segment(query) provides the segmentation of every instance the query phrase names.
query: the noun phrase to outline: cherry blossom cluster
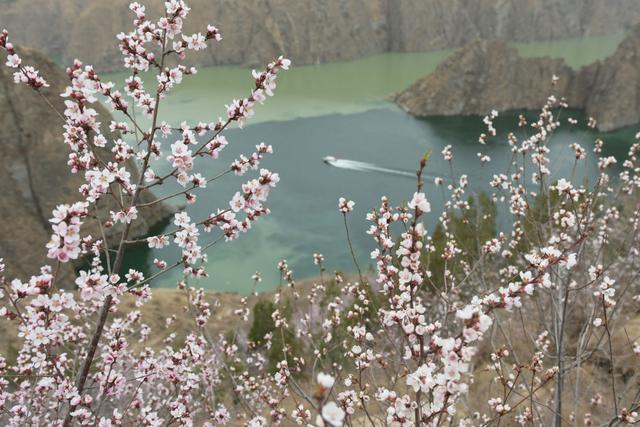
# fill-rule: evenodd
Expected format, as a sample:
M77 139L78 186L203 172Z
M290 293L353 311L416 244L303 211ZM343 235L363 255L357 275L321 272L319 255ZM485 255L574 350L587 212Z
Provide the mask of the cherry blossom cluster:
M55 265L42 267L28 280L6 277L0 260L0 315L18 335L17 353L0 357L0 420L6 425L181 425L297 425L327 427L362 425L412 426L521 424L560 425L568 419L607 425L637 423L639 406L632 387L637 379L638 336L629 336L624 326L637 316L640 291L638 286L640 209L637 199L639 142L632 145L624 163L603 155L604 140L571 145L571 160L597 172L594 181L553 176L551 140L567 102L551 95L536 118L517 117L516 130L503 136L494 125L496 110L483 119L488 131L478 138L482 151L489 138L505 138L512 156L503 166L480 151L479 162L497 167L487 187L477 188L467 174L454 175L454 146L448 145L440 152L452 175L424 183L430 152L420 160L415 191L407 191L407 201L394 206L387 196L366 216L374 247L369 256L374 269L360 268L362 259L351 243L348 218L354 213L354 200L339 198L336 215L342 216L354 272L325 273L332 254L312 254L319 276L308 286L297 280L287 260L279 261L280 288L268 297L241 297L236 307L225 307L212 295L191 285L191 279L207 276L208 249L219 242L235 240L270 210L265 204L280 175L260 166L263 158L274 150L260 141L253 151L226 162L218 175L206 176L210 162L221 162L228 140L223 132L235 122L241 127L257 105L274 93L277 75L291 65L282 56L253 75L251 95L229 102L226 118L206 123L172 125L158 120L159 105L184 78L197 72L181 61L222 37L216 26L190 35L181 31L190 9L182 0L167 0L161 17L150 20L143 5L132 2L133 31L116 36L129 74L122 88L101 79L92 67L76 61L67 70L69 85L63 93L64 141L69 150L69 170L85 178L76 203L56 206L51 219L53 234L46 248ZM131 229L162 201L184 196L188 204L197 203L197 193L213 181L232 175L250 175L230 199L195 220L186 210L173 213L171 230L159 235L135 236ZM183 299L183 313L167 313L160 331L147 324L142 309L153 298L153 282L174 268L182 268L175 296ZM149 275L140 266L122 268L129 247L142 243L158 250L174 244L181 254L174 260L155 259ZM46 85L35 70L23 66L4 31L0 43L8 54L8 66L19 69L17 81L38 90ZM505 225L488 236L482 225L489 215L472 203L471 194L485 191ZM83 257L86 261L71 280L60 275L61 264ZM118 117L102 126L96 104L103 100ZM149 192L171 180L179 190L157 200ZM442 194L444 211L432 215L435 190ZM82 233L90 221L97 222L98 238ZM154 90L147 91L143 72L155 75ZM135 119L135 108L151 118L149 127ZM605 374L584 378L584 372L607 366ZM64 290L64 281L73 281L74 290ZM250 279L257 285L263 277L257 272ZM177 326L187 316L189 327Z
M280 70L288 70L291 64L291 61L281 56L276 61L269 63L267 67L264 71L260 72L253 70L252 74L255 80L255 87L252 91L249 97L241 99L235 99L228 105L226 105L228 119L232 121L237 121L239 126L242 127L246 120L254 115L254 107L256 102L263 104L267 97L273 96L274 91L276 87L276 81L277 75Z
M53 233L50 240L46 246L48 250L48 257L63 263L78 258L82 250L81 246L83 242L80 233L80 227L82 223L82 219L87 216L88 202L78 202L71 205L60 205L55 208L53 212L53 217L49 220L52 224Z
M7 56L5 65L11 68L18 69L18 71L14 72L14 79L15 83L24 84L36 90L49 86L45 79L39 75L39 71L32 66L26 65L22 65L22 58L20 57L12 43L8 39L8 33L5 29L0 34L0 48L6 51Z
M612 184L613 159L597 159L599 174L591 184L567 177L552 180L550 139L559 125L555 111L566 103L551 96L535 121L518 118L518 127L529 127L532 132L510 133L507 137L513 156L504 173L496 173L488 186L490 201L503 204L513 226L470 248L454 228L460 217L468 221L472 206L466 195L471 187L467 176L451 179L444 189L446 210L437 219L443 228L443 244L425 227L432 207L424 183L419 177L417 190L405 205L394 206L383 196L379 208L367 214L370 233L377 247L370 253L376 267L374 276L359 274L344 282L341 274L329 282L322 273L327 266L323 255L313 254L320 275L308 291L302 291L292 278L289 266L283 261L277 266L289 287L273 295L275 330L265 336L267 350L279 333L290 330L307 349L305 361L291 348L280 358L276 375L260 380L257 370L246 385L255 389L276 387L270 401L291 402L293 408L283 420L282 413L273 407L247 422L247 426L290 421L299 425L338 426L362 423L369 425L493 425L501 420L522 425L547 424L564 411L556 405L573 406L572 399L555 393L577 380L582 385L580 368L567 362L577 350L579 363L591 365L594 353L611 364L623 357L637 358L637 347L615 324L633 317L638 298L621 300L616 289L624 282L626 291L637 296L638 206L634 199L624 199L625 207L610 205L613 194L634 194L638 187L635 143L620 175L618 190ZM615 372L607 381L585 385L574 393L577 407L597 396L612 395L611 401L582 414L568 414L589 422L633 424L637 419L638 403L619 390L628 380ZM338 201L338 213L346 217L353 211L354 203L345 197ZM572 143L576 162L588 159L583 145ZM313 381L295 374L313 364ZM497 112L484 119L494 138L500 135L491 123ZM446 162L454 162L453 147L447 146L442 153ZM487 370L493 376L489 381L473 379ZM595 141L593 153L598 157L602 151L602 141ZM625 248L610 257L602 254L620 245ZM293 314L285 315L291 297L296 301ZM444 261L444 271L434 270L431 263ZM609 351L616 342L626 342L625 348ZM416 176L420 177L427 163L424 158ZM489 161L481 152L480 163ZM338 285L338 295L329 290Z
M353 211L355 204L355 202L351 200L347 200L346 198L342 197L340 197L338 203L338 207L339 211L345 214Z
M270 212L264 203L279 180L278 174L259 167L263 156L273 152L272 146L259 142L254 152L230 162L226 173L210 177L193 171L196 160L217 161L228 142L222 132L233 122L244 123L244 113L210 123L172 125L158 120L157 113L162 100L186 77L198 71L181 63L190 52L205 49L210 41L221 41L221 32L211 24L201 33L183 34L183 24L190 10L183 0L166 0L163 14L155 21L146 15L146 8L137 2L131 3L134 30L117 36L125 67L130 73L122 88L101 79L92 67L77 60L65 71L70 81L62 95L63 138L69 152L68 168L86 180L79 190L77 203L58 205L53 213L51 241L45 246L55 266L45 266L27 281L5 278L3 264L0 270L2 307L0 315L15 326L21 344L15 357L1 360L0 403L4 425L99 425L226 424L233 414L224 400L200 398L218 395L214 390L221 382L226 365L233 356L232 345L207 334L205 326L218 307L208 302L205 293L194 291L186 285L189 278L206 276L206 251L223 237L230 241L251 228L251 223ZM196 203L196 191L232 172L241 176L257 169L256 178L249 178L228 204L224 203L205 218L193 221L185 211L174 214L175 230L163 235L135 238L134 225L161 202L184 194L188 203ZM139 309L152 298L151 283L170 270L182 265L183 277L177 287L184 290L197 329L178 339L175 333L168 333L158 348L147 345L157 332L144 322ZM161 259L154 260L155 271L147 278L140 270L121 268L128 248L143 241L158 249L172 244L180 248L180 258L171 263ZM290 61L280 56L262 72L253 71L254 87L249 98L242 101L247 110L274 94L276 74L290 67ZM5 30L0 34L0 45L7 53L7 67L16 68L16 81L37 90L48 86L35 68L24 66ZM185 189L162 199L152 197L150 190L172 179ZM61 264L84 258L86 262L73 279L60 276ZM155 173L152 166L166 158L173 170L164 176ZM100 118L98 103L103 101L114 113L115 120ZM97 223L98 238L84 234L81 225ZM126 313L119 304L126 299L134 299L135 309ZM162 140L177 135L169 153L163 151ZM148 127L135 119L139 110L151 120ZM206 242L201 234L218 232L218 237ZM167 329L176 322L175 314L166 318ZM66 282L73 283L74 291L59 290L70 287ZM148 85L152 73L157 80ZM248 386L252 380L246 377L243 381Z

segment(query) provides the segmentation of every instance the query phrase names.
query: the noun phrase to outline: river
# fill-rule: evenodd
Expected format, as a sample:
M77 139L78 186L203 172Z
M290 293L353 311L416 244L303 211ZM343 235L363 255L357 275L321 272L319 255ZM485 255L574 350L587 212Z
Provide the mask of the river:
M481 170L476 154L479 150L477 136L485 130L480 117L458 117L419 119L407 115L388 101L388 97L433 70L452 51L439 51L430 53L386 54L348 62L295 67L279 76L276 96L256 108L256 114L243 129L232 129L225 134L230 142L219 161L201 161L201 171L210 175L222 170L240 153L250 153L255 144L262 142L273 145L275 153L265 159L262 166L279 173L282 180L267 202L272 213L255 224L252 230L235 241L214 246L208 252L210 277L191 283L211 290L247 292L252 288L251 275L260 270L264 279L258 290L271 290L280 283L276 263L285 258L298 280L319 274L312 258L314 252L324 253L328 271L354 271L347 244L341 215L337 211L337 199L344 195L356 201L356 211L349 217L353 243L361 266L370 267L368 256L374 245L367 233L366 213L378 205L381 195L388 195L395 204L404 201L414 193L415 181L410 175L424 152L430 148L434 155L426 170L427 190L434 211L427 219L427 226L433 226L442 207L442 197L432 184L434 176L449 176L448 165L441 160L440 152L445 145L453 145L456 173L470 174L473 191L479 191L494 172L503 170L510 157L503 133L484 149L494 160ZM188 77L161 106L160 117L172 123L212 121L225 114L224 104L247 93L252 81L249 71L241 67L224 66L200 69L198 75ZM624 35L614 36L523 44L516 46L523 55L563 57L574 68L611 55ZM569 142L581 142L586 148L598 137L605 140L607 152L621 157L626 153L634 132L628 128L602 135L583 126L566 127L553 138L554 152L551 168L555 177L569 175L572 166ZM202 219L217 208L227 208L227 202L247 176L225 178L196 193L199 202L186 208L193 219ZM172 264L180 253L175 246L153 251L142 245L132 248L126 257L125 268L143 265L145 274L154 274L153 258L161 258ZM503 113L496 122L498 131L516 129L517 113ZM182 276L177 270L155 280L154 287L173 287ZM563 115L585 120L581 111L567 111ZM156 192L160 196L174 192L177 187L169 186ZM156 233L175 228L171 223L156 227ZM332 166L322 161L327 155L340 160ZM110 75L115 82L121 81L124 75ZM200 238L204 243L214 236L203 234Z

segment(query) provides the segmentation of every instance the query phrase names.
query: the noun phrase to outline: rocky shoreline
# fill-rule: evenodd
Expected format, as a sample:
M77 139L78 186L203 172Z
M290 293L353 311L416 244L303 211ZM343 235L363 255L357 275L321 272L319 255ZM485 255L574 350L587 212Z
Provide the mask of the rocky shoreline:
M501 40L480 40L469 44L452 55L433 72L419 80L393 98L400 107L411 114L419 117L461 115L483 115L494 109L502 111L518 109L539 109L550 94L564 97L572 108L584 109L588 116L595 118L599 131L610 131L640 122L640 25L634 28L612 56L576 70L571 69L562 59L542 58L524 58L518 55L517 50ZM551 83L553 75L559 78L554 87Z

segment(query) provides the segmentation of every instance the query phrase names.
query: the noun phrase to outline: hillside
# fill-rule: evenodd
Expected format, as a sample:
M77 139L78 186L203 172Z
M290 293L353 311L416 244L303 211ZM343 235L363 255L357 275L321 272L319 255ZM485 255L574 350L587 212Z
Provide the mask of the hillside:
M202 65L225 64L258 64L283 53L297 64L309 64L352 59L383 52L413 52L458 47L479 38L496 38L523 42L619 32L640 21L640 11L635 0L616 0L609 2L594 0L515 0L509 1L479 0L279 0L191 0L192 13L186 31L200 31L211 23L220 27L225 41L198 56L194 61ZM76 57L97 66L100 71L117 69L121 61L115 42L115 33L130 30L132 17L127 7L129 0L102 1L98 0L1 0L0 26L8 29L15 40L43 51L59 63L68 64ZM146 2L148 17L157 16L164 2L155 0Z
M433 72L418 80L408 88L395 96L395 103L414 116L483 115L493 110L536 109L543 105L548 95L553 93L566 98L570 107L584 109L588 115L596 119L598 129L608 131L640 122L640 25L634 28L612 56L574 71L562 59L520 57L516 49L499 40L480 40L469 44L452 55ZM553 74L560 78L554 88L550 87Z
M27 277L38 272L39 266L52 261L47 259L45 245L50 240L51 230L49 219L54 206L63 203L72 203L82 199L77 189L84 181L84 176L71 174L67 166L69 150L62 141L63 121L45 102L40 95L25 86L14 84L12 69L3 66L0 70L0 192L3 198L0 207L0 258L4 258L9 276ZM59 96L69 80L62 70L38 52L28 49L19 49L25 64L34 64L51 86L42 90L42 94L60 111L64 110L63 98ZM166 217L168 210L160 205L160 209L141 211L142 221L134 225L133 234L138 235L146 233L151 226ZM100 231L94 221L87 221L83 226L83 235L90 234L98 238ZM101 218L106 218L115 205L106 201L100 204ZM110 120L109 113L99 104L96 108L100 115L103 126L107 126ZM72 266L65 264L62 272L64 277L69 277L73 273ZM119 232L115 229L106 230L107 239ZM142 199L151 200L147 192ZM129 164L130 170L135 170L135 166Z

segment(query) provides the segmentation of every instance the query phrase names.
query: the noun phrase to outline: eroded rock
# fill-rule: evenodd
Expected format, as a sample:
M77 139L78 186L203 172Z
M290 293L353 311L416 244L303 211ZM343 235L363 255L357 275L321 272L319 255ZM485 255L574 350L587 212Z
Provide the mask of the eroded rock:
M235 64L252 65L263 64L281 54L291 58L295 64L311 64L352 59L383 52L417 52L459 47L477 39L502 39L522 42L608 34L629 28L640 20L640 10L636 0L304 0L190 0L191 14L185 22L186 33L202 31L208 23L220 27L224 41L192 58L198 65ZM130 30L133 17L128 8L129 0L1 0L0 28L7 28L16 42L39 49L62 64L69 64L76 57L102 71L119 69L122 62L114 37L118 32ZM144 1L150 20L160 15L164 1Z
M0 70L0 192L2 199L0 206L0 258L4 258L9 277L18 277L24 279L38 272L40 266L46 264L55 265L55 261L46 258L46 245L51 235L51 212L57 204L77 202L83 199L77 189L84 181L84 175L71 173L67 166L69 148L62 142L63 120L44 100L41 95L22 85L16 85L13 81L13 70L3 66ZM68 82L66 74L43 55L31 49L19 49L24 63L35 65L51 86L42 89L42 93L59 112L64 110L63 100L60 96ZM170 212L163 204L151 209L142 210L139 219L133 226L132 233L139 236L148 232L149 227L165 218ZM95 239L102 235L96 221L87 219L81 229L82 235L91 234ZM117 210L114 204L105 198L99 202L99 215L103 220L109 218L109 210ZM63 285L72 285L73 270L71 264L63 264L62 269ZM109 113L101 106L97 105L103 126L107 126L110 121ZM119 237L120 228L115 227L105 230L108 240L113 241ZM143 201L151 201L154 197L147 192L142 195ZM136 170L130 163L130 170Z

